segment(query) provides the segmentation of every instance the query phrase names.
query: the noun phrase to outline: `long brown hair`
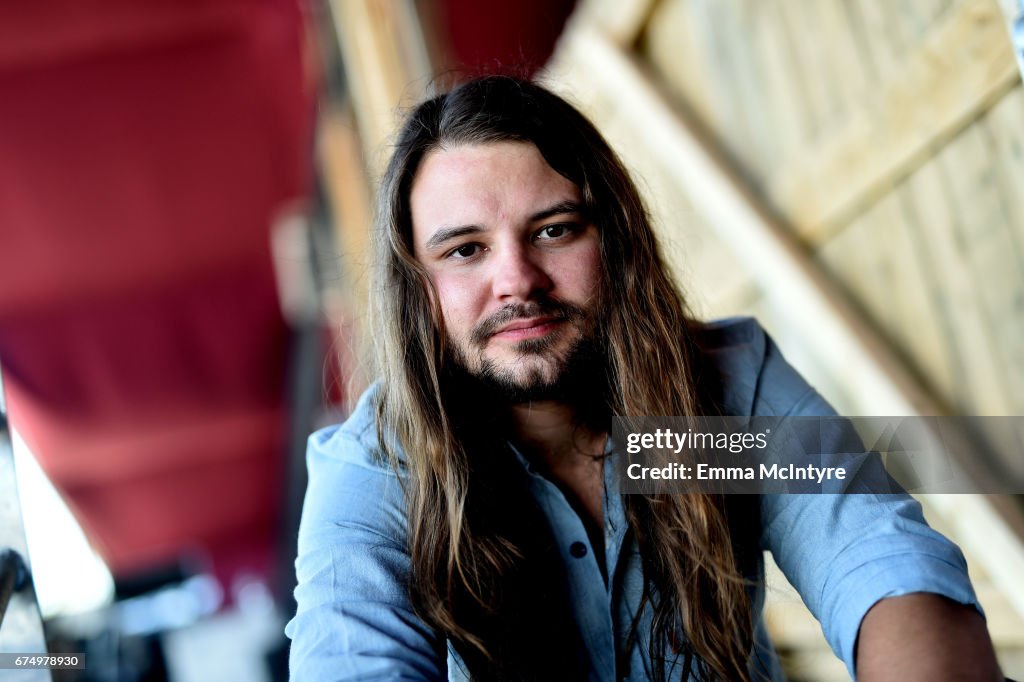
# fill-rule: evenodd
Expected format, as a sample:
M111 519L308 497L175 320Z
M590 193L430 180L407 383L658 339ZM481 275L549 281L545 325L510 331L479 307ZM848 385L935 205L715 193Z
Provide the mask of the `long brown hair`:
M381 445L406 482L412 572L410 590L418 615L451 640L475 678L520 679L552 675L542 627L558 632L559 651L569 650L557 612L568 609L543 554L554 552L538 510L533 508L503 443L500 411L480 408L477 400L468 400L451 365L442 317L427 274L413 256L409 199L413 178L424 155L437 148L516 140L534 144L551 167L580 188L586 210L599 229L604 274L600 326L605 411L611 415L708 415L711 391L702 391L698 322L692 319L662 260L643 202L623 165L591 123L567 102L535 83L503 76L489 76L471 81L418 105L406 118L381 184L375 229L376 266L371 305L381 380L376 419ZM747 680L753 644L753 622L749 583L743 578L751 551L748 535L738 544L737 527L750 525L720 495L627 495L626 514L641 553L647 586L644 599L653 610L650 654L659 677L668 654L685 654L682 676L695 672L709 678Z

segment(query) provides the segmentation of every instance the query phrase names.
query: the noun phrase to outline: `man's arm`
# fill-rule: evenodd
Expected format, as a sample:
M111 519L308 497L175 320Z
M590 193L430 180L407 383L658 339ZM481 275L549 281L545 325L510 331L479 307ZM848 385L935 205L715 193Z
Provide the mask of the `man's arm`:
M960 549L927 525L919 503L907 494L852 493L812 495L765 495L762 499L762 541L818 620L834 652L846 663L851 676L866 679L956 679L956 665L967 666L972 673L963 679L998 679L992 650L968 575L966 562ZM788 414L798 416L834 416L834 410L798 376L768 339L760 381L761 391L753 414ZM840 430L823 431L822 453L853 452ZM941 674L930 675L913 667L929 665L933 660ZM794 403L791 396L802 395Z
M298 539L296 614L288 624L285 633L291 638L290 657L291 680L304 680L397 680L436 681L446 679L446 639L426 626L415 614L408 596L410 561L406 540L404 501L398 479L388 470L375 464L367 454L367 447L348 429L318 432L311 437L308 455L309 481Z
M898 680L902 681L952 679L958 680L1003 681L984 620L976 609L934 594L916 593L880 600L868 611L861 624L856 649L856 668L858 679L865 682L881 680Z

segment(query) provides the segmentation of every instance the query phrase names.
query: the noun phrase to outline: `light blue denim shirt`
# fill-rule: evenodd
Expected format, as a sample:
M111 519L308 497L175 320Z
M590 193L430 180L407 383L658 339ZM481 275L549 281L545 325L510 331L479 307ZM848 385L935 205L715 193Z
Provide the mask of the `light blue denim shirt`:
M297 613L285 628L291 643L290 668L294 680L466 680L460 661L441 634L430 629L413 612L407 590L410 563L404 498L397 475L379 460L373 408L368 391L347 422L312 434L308 452L309 481L299 534L296 589ZM820 623L831 647L853 674L854 648L860 623L868 609L881 598L930 591L979 608L959 548L926 525L919 504L907 495L764 495L761 499L761 545L769 551ZM548 519L568 576L574 613L590 664L589 680L644 680L652 678L649 650L650 608L643 611L626 666L616 665L617 652L622 652L643 592L643 571L635 541L629 531L611 457L605 461L604 549L608 580L604 579L583 523L557 486L542 476L520 455L532 493ZM713 323L709 329L710 354L722 379L726 414L833 416L833 409L788 365L773 342L753 319L739 318ZM783 679L760 617L764 595L762 586L753 600L758 624L752 669L771 679Z

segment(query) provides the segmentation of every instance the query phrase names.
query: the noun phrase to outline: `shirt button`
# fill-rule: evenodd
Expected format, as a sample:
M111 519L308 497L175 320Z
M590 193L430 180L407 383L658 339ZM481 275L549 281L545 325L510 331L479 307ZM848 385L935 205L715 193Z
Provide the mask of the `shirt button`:
M570 553L573 557L578 559L584 557L587 553L587 548L585 544L581 542L575 542L571 544L570 549Z

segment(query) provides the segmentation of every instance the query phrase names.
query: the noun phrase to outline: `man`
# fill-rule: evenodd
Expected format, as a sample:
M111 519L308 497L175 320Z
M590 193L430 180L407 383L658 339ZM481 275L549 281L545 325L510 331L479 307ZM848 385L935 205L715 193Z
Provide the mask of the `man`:
M622 165L590 123L566 102L533 83L491 76L468 83L416 107L403 126L381 188L375 241L378 251L372 302L381 379L362 399L347 423L313 435L309 455L310 481L299 539L297 613L290 624L292 677L304 679L702 679L749 680L781 677L759 617L764 594L762 550L768 548L821 622L834 649L862 679L1001 679L960 551L924 524L918 505L906 496L830 495L620 495L608 435L612 415L832 415L832 409L787 365L769 338L751 319L704 325L690 318L659 254L642 202Z

